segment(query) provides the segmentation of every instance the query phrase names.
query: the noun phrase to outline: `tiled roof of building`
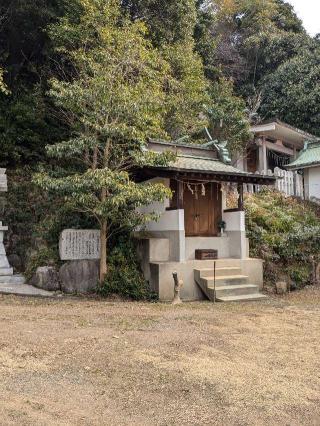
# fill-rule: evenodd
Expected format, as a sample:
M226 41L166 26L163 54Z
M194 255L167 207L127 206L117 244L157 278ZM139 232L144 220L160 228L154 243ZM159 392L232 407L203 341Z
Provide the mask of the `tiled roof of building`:
M167 150L173 150L176 154L175 160L167 166L163 166L151 167L151 169L159 171L166 173L183 175L187 174L188 176L193 175L209 175L220 180L235 181L246 183L256 183L269 185L274 183L275 178L271 176L267 176L249 173L238 169L230 164L231 160L224 162L217 158L217 146L212 146L181 143L173 143L161 141L152 141L152 146L148 147L156 152L163 152ZM159 150L159 145L163 147ZM223 154L222 158L227 157Z
M191 171L216 172L221 173L219 172L234 174L248 174L228 164L226 164L221 161L217 159L213 159L209 158L184 155L178 154L174 164L170 164L170 168L182 169Z
M289 165L285 166L289 169L297 169L304 168L309 166L320 165L320 141L316 142L308 143L305 148L301 151L298 157L292 162Z
M276 123L281 126L292 130L302 135L306 139L312 141L318 140L316 136L305 131L289 124L282 121L277 118L272 118L274 119L265 120L260 123L257 124L257 126L267 124Z

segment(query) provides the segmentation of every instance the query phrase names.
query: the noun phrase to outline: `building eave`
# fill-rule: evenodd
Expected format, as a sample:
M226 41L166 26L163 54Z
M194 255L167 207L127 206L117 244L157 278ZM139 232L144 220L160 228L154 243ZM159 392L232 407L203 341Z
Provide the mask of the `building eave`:
M243 183L265 185L274 185L276 178L272 176L263 175L247 173L234 173L219 171L201 170L201 171L194 169L185 169L173 167L146 167L140 170L148 176L157 177L164 177L184 179L205 180L211 181Z
M296 164L290 165L290 164L285 166L286 169L291 170L298 170L308 168L318 167L320 166L320 162L318 161L314 161L316 162L312 162L299 165L300 164L294 165Z

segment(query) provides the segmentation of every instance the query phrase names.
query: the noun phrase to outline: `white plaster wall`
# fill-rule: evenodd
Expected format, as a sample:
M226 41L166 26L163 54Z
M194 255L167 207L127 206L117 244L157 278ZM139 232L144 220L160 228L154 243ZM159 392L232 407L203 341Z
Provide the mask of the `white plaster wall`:
M151 221L145 226L144 230L152 232L152 231L156 232L161 231L184 231L184 210L180 209L181 210L170 210L162 212L160 218L156 221Z
M184 231L184 209L176 210L166 210L166 208L170 206L170 200L166 199L163 203L157 202L152 203L146 206L143 206L138 209L141 213L150 213L155 212L161 215L157 221L151 221L147 223L145 227L137 229L137 231L143 230L152 232L165 231ZM161 183L167 187L171 186L170 185L170 179L166 178L154 178L147 181L146 183Z
M149 261L152 262L154 261L157 262L169 261L170 242L169 239L163 238L151 238L146 241L148 241L149 249Z
M186 260L195 260L195 249L213 249L218 250L218 258L229 258L229 249L230 239L227 237L186 237L185 242L185 246Z
M313 197L320 199L320 167L312 167L307 170L306 171L304 175L305 185L305 189L306 195L309 199Z
M160 213L165 211L168 206L169 208L170 202L169 198L168 200L167 198L164 202L160 203L161 202L156 202L149 204L150 205L140 207L138 210L144 213L148 213L156 211ZM166 178L161 178L156 177L156 178L151 179L141 184L141 185L149 183L155 183L153 184L160 183L164 185L164 186L169 187L170 185L170 179Z
M237 211L233 212L223 212L222 217L225 222L226 222L226 231L241 231L245 232L245 215L244 211Z

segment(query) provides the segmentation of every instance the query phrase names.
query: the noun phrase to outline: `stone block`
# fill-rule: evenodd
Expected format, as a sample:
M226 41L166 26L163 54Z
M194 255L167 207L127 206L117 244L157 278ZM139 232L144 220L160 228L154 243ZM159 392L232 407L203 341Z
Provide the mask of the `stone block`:
M163 238L151 238L147 241L149 241L149 260L155 262L168 261L169 259L169 239Z
M61 285L61 289L63 292L72 294L75 293L88 293L92 292L97 288L99 277L99 261L95 260L76 260L68 262L61 266L59 272L59 276Z
M61 233L59 243L59 252L61 260L83 260L100 259L100 230L82 230L66 229Z
M51 266L46 266L42 267L38 267L35 273L30 282L30 284L38 288L49 291L55 291L60 290L59 276L55 268Z

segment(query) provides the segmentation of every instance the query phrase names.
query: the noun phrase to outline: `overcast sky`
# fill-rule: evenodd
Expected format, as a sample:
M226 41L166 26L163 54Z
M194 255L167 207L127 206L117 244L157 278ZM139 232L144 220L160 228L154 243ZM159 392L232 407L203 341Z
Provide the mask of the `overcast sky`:
M286 0L293 5L296 12L299 17L303 22L305 27L309 34L313 36L320 32L320 0Z

